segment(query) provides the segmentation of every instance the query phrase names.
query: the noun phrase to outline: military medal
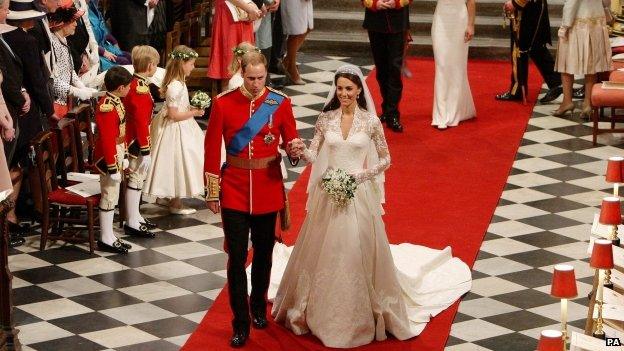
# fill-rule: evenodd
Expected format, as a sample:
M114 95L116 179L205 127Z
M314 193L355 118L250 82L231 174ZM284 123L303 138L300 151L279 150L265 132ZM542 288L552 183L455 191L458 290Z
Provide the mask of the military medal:
M268 125L269 131L264 137L264 140L265 144L269 145L275 140L275 136L270 132L270 130L272 127L272 115L269 116L269 121Z

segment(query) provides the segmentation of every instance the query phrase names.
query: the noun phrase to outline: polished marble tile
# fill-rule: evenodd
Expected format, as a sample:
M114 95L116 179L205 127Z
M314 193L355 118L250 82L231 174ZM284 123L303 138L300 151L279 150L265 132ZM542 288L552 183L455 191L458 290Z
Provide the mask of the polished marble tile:
M157 340L158 338L150 334L131 326L123 326L125 327L120 327L102 330L94 332L83 334L80 336L109 348L117 349L124 346L132 345Z
M175 314L149 303L138 303L140 304L128 305L110 309L102 310L99 312L107 316L120 321L125 324L130 325L154 321L167 318L175 317Z
M179 287L164 281L159 281L157 282L132 286L118 289L119 291L143 301L148 302L191 294L192 292Z

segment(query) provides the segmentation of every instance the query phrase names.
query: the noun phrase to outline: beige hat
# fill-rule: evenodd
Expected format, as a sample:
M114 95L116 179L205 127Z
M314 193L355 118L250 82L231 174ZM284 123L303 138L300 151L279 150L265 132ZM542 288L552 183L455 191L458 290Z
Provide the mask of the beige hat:
M21 20L36 19L44 17L45 13L36 10L33 0L10 0L9 7L9 14L7 15L7 19L17 21Z

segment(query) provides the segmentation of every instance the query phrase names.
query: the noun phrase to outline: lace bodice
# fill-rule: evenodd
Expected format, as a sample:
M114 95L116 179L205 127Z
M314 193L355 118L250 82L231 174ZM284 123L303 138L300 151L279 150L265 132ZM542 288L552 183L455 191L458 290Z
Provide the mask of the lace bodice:
M357 182L361 183L372 178L387 169L390 164L390 156L382 126L377 116L372 115L364 110L356 108L354 119L346 139L344 140L340 125L342 113L340 109L321 113L318 118L315 128L315 134L309 148L304 151L304 158L309 162L314 162L321 148L326 144L328 156L328 167L336 169L340 168L355 176ZM376 150L378 161L374 162L367 158L372 147Z

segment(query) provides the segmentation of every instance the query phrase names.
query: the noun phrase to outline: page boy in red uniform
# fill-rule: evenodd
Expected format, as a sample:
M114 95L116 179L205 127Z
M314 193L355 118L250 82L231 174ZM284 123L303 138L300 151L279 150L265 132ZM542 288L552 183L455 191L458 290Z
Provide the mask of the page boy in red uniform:
M152 77L156 71L160 56L158 52L152 46L143 45L132 48L132 61L134 69L134 73L129 92L123 100L126 111L126 142L128 146L129 165L128 179L125 196L127 217L124 227L125 234L144 237L152 237L156 236L149 229L155 228L154 224L142 217L139 210L143 185L149 167L151 163L150 150L150 126L154 105L154 101L150 92L148 78Z
M113 230L114 209L118 202L123 164L126 151L125 136L125 109L121 99L128 94L132 76L124 67L116 66L108 70L104 79L107 94L99 100L95 116L97 131L96 144L94 153L95 165L100 174L101 197L99 206L100 210L99 216L101 235L98 245L100 250L118 253L127 253L131 246L116 237Z

